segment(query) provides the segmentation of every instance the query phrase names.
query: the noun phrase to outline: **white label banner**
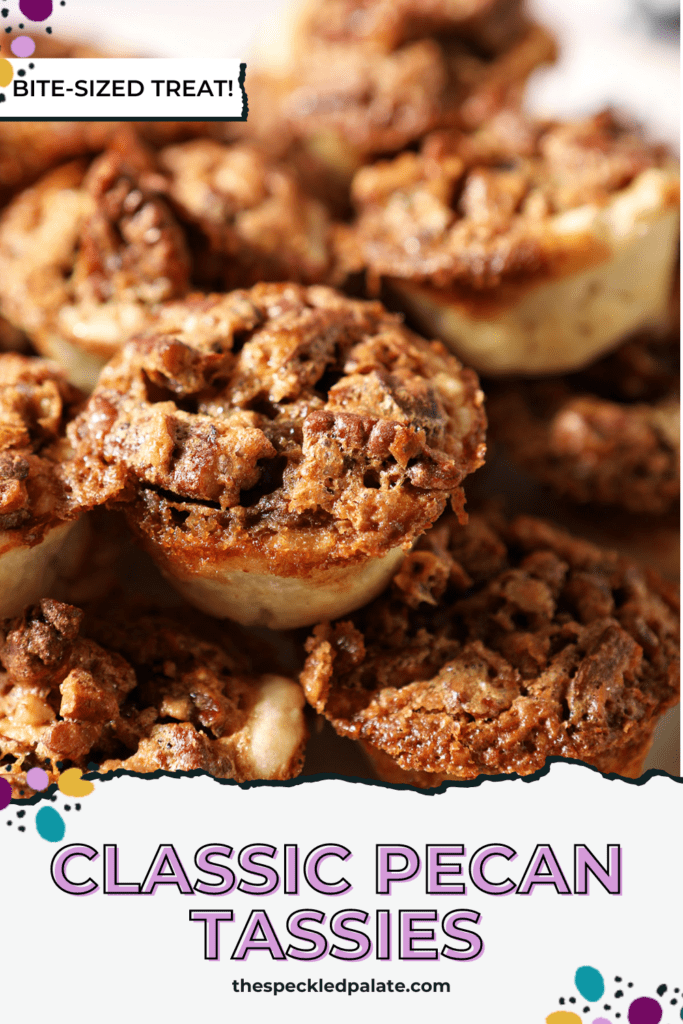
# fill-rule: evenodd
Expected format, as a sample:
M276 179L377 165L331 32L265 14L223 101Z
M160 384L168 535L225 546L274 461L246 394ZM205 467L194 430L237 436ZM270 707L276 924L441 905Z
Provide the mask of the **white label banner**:
M187 120L244 120L248 111L245 86L246 64L235 58L88 58L61 59L39 58L34 60L11 60L13 76L4 91L5 99L1 109L0 120Z
M683 784L659 775L642 785L606 778L581 765L557 763L537 782L504 779L432 794L340 780L309 781L293 785L221 785L209 778L121 778L95 782L94 793L6 807L0 833L0 895L5 942L2 954L5 1017L31 1019L28 1000L37 980L52 1022L82 1020L106 994L107 1020L141 1020L152 1007L156 1020L185 1022L214 1014L219 1021L336 1020L411 1022L426 1018L457 1024L665 1024L680 1024L683 1002L679 935L683 878L680 861ZM35 829L41 806L62 817L67 831L47 842Z

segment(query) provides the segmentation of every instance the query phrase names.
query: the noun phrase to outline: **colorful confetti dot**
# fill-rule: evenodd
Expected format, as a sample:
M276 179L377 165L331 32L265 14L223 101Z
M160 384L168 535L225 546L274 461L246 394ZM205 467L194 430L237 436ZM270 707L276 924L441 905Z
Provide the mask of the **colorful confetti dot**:
M14 74L12 64L5 58L0 58L0 87L5 87L11 83Z
M53 13L53 4L52 0L20 0L19 7L22 14L28 19L34 21L44 21Z
M9 805L12 797L12 788L9 782L5 778L0 778L0 809L3 809Z
M46 806L39 809L36 815L36 827L41 837L50 842L59 842L65 836L65 824L60 814L52 807Z
M595 968L588 966L583 966L577 969L575 976L575 983L577 988L580 993L586 1000L594 1002L600 999L604 993L605 989L604 980L600 972Z
M663 1012L659 1002L649 997L640 997L632 1002L629 1007L628 1014L629 1024L659 1024L662 1018Z
M36 45L33 39L28 36L18 36L12 40L10 47L13 54L18 57L23 58L30 57L35 51Z
M82 779L82 773L81 769L75 768L69 768L59 776L58 787L61 793L67 796L78 797L84 797L92 793L94 788L93 783Z
M611 1024L611 1022L605 1018L601 1017L596 1019L591 1023L593 1024Z
M49 778L47 774L42 768L34 767L27 772L26 779L29 786L36 791L42 791L47 788L49 782Z
M546 1024L582 1024L581 1019L577 1014L567 1011L555 1011L546 1018Z

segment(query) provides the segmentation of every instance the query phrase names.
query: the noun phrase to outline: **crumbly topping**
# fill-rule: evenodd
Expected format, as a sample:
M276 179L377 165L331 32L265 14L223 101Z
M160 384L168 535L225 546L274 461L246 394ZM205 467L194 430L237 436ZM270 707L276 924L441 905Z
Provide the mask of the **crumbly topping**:
M307 36L333 42L367 43L388 52L409 41L431 35L455 33L487 53L499 52L517 36L526 24L522 0L360 0L318 0L308 18L304 30Z
M45 530L57 520L70 518L72 512L60 477L62 460L68 455L65 434L66 424L75 416L83 396L65 380L65 376L57 365L44 360L11 353L0 353L0 531L21 530L23 541L37 544Z
M353 271L366 267L370 274L427 282L436 287L491 291L502 286L555 273L568 265L573 250L586 239L586 226L567 224L566 215L580 207L604 206L647 169L672 166L663 147L648 145L639 132L617 121L609 111L585 120L565 123L532 121L507 110L474 134L438 132L427 139L419 153L406 152L394 159L361 169L353 180L352 193L359 215L351 228L342 233L340 241L344 261ZM677 202L676 179L672 169L671 206Z
M260 679L248 675L241 659L216 644L200 638L177 617L146 613L110 612L105 620L85 616L82 610L53 600L44 600L19 618L0 623L0 770L16 789L26 787L25 774L33 766L44 767L53 782L65 767L87 768L94 761L105 771L123 767L140 772L204 769L217 777L241 780L256 777L250 773L251 723L263 689ZM280 765L278 778L292 777L301 769L304 732L302 720L290 722L295 740L288 765Z
M194 282L205 286L225 289L248 286L262 280L290 280L312 283L324 281L329 275L330 250L328 242L329 222L324 206L306 195L290 169L267 158L261 150L249 145L223 145L205 138L165 149L160 153L160 163L170 177L169 194L184 220L198 227L205 244L202 251L195 254Z
M668 344L652 337L639 337L581 373L564 379L497 385L488 399L493 438L499 438L514 460L520 463L530 474L570 500L620 506L634 512L662 514L674 507L680 495L680 406L677 368L679 344L677 336Z
M82 505L122 505L137 531L173 548L174 555L188 560L240 552L275 561L279 575L292 575L381 554L398 545L407 546L441 514L449 498L460 514L463 506L462 478L483 463L484 402L474 372L465 369L438 343L420 339L378 303L356 302L328 288L261 284L248 291L192 299L167 307L156 332L132 340L106 369L83 415L75 423L70 435L76 455L68 473L75 500Z
M282 103L282 112L295 136L312 137L316 146L331 148L330 158L338 158L331 139L338 136L361 157L396 152L438 127L475 127L507 104L517 104L526 80L535 67L554 59L554 41L539 26L529 25L505 50L492 56L481 52L471 41L455 34L409 42L390 53L377 52L375 48L352 43L312 42L304 47L292 77L292 90Z
M650 738L656 719L678 700L678 601L672 587L628 561L527 516L507 523L492 516L473 515L465 528L450 516L441 521L406 559L389 592L348 621L318 626L307 642L308 659L301 678L308 699L344 736L364 740L393 757L402 769L467 778L504 772L533 773L552 755L581 759L608 771L615 770Z

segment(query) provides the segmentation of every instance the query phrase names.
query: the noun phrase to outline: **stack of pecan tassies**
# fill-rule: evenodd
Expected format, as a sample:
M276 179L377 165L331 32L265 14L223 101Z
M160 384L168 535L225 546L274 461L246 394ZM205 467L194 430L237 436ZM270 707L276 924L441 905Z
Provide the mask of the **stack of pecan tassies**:
M523 107L528 76L555 57L556 43L519 0L313 0L298 19L287 69L247 75L250 115L246 124L0 124L0 559L0 772L27 796L26 772L40 765L54 781L63 769L198 772L238 781L291 778L302 770L308 728L319 715L307 768L426 787L502 773L532 774L553 755L626 776L640 775L659 719L678 702L677 505L679 496L678 315L674 284L678 238L678 169L669 152L608 111L571 122L533 118Z

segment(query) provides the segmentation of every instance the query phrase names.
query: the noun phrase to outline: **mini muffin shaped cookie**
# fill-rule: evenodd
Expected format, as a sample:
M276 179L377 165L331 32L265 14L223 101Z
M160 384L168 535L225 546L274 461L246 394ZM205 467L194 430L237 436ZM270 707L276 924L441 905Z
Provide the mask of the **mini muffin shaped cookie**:
M163 303L186 296L192 290L252 285L257 280L324 280L330 271L329 222L323 206L305 194L292 171L269 160L250 146L223 146L206 139L163 150L160 161L129 132L119 134L107 150L90 164L81 161L58 168L14 200L0 222L0 300L5 317L27 333L41 352L61 362L74 382L91 391L101 367L128 338L148 328Z
M349 621L319 625L307 642L308 657L301 679L309 702L332 722L338 734L360 740L381 752L374 761L390 781L399 781L398 768L412 774L404 779L425 786L430 772L435 783L501 773L532 774L552 755L579 759L603 771L638 776L658 718L678 701L679 623L677 593L648 571L528 516L510 522L474 514L465 528L450 516L441 521L406 559L387 593ZM394 763L394 772L381 769L388 756Z
M283 90L281 109L288 131L303 143L305 149L345 179L371 157L399 151L438 127L474 128L504 106L518 104L528 77L535 68L554 59L555 45L548 33L521 16L511 19L511 32L483 47L469 33L462 20L445 16L440 34L418 36L406 28L409 40L386 51L377 39L360 43L352 37L343 40L312 36L304 39L292 68L290 90ZM399 27L395 42L406 33Z
M43 600L18 618L0 623L0 774L18 790L27 790L26 773L32 766L44 768L52 782L68 767L88 768L93 761L103 773L121 768L137 772L202 770L216 777L244 782L254 779L289 779L301 770L306 732L301 689L294 681L276 675L252 675L241 656L204 639L176 617L122 609L106 618L86 617L81 609L52 600Z
M0 227L0 299L5 316L28 334L40 352L57 360L77 384L91 388L102 365L130 335L145 328L159 303L185 294L189 288L190 259L184 234L162 193L165 183L158 173L154 158L128 133L89 166L76 162L58 168L19 196L5 211Z
M678 336L668 341L652 336L639 336L581 373L566 378L500 385L489 392L487 406L491 423L491 437L505 446L512 458L534 477L571 501L615 505L637 513L663 514L675 507L680 495L680 408L678 367L679 345Z
M679 170L662 147L648 145L640 134L604 113L577 123L532 122L507 111L475 134L437 133L426 140L420 153L405 153L393 160L362 169L353 181L353 197L359 213L353 226L340 232L342 260L351 271L365 270L371 282L385 281L389 291L424 329L444 339L460 357L480 371L492 374L557 374L582 367L638 329L666 322L677 250Z
M49 591L56 578L78 558L82 537L77 510L72 506L61 477L62 465L69 451L65 435L66 425L75 415L83 396L67 382L64 375L54 363L13 353L0 353L0 616L15 614L28 602Z
M174 585L193 603L215 615L280 628L304 625L357 608L382 590L408 546L440 516L449 499L460 514L464 503L462 479L483 463L485 417L475 373L463 369L441 344L417 337L378 303L353 301L328 288L261 284L248 291L192 299L166 307L154 332L132 340L104 370L92 398L70 434L76 454L67 474L75 501L87 508L104 502L124 510L131 526Z

